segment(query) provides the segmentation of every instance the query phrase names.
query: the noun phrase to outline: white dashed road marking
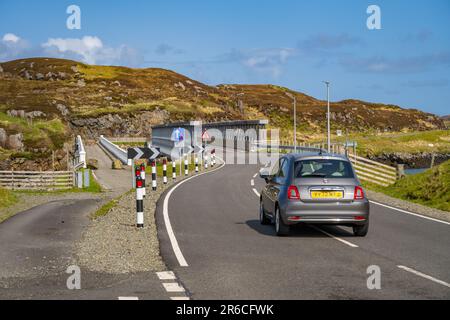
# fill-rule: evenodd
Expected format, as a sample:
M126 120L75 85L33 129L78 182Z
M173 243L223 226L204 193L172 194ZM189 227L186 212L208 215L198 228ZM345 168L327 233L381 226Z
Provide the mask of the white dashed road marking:
M256 178L258 175L258 173L257 173L253 175L253 178Z
M335 236L313 225L308 225L312 228L318 231L323 233L332 238L351 247L356 248L359 246L350 242Z
M166 271L162 272L157 272L157 275L160 280L175 280L176 278L175 274L171 271Z
M139 300L139 298L137 297L118 297L118 300L125 300L123 301L130 300Z
M435 278L431 276L425 274L413 269L406 267L407 266L398 265L398 268L414 274L421 277L432 281L439 284L447 287L450 288L450 284L441 280Z
M166 291L169 292L185 292L184 286L183 288L179 283L171 282L173 283L163 283L163 285Z
M255 184L253 178L251 181L251 186L254 186Z
M188 297L172 297L169 299L174 300L190 300L190 298Z
M255 193L257 197L260 197L260 193L254 188L252 189L254 193Z

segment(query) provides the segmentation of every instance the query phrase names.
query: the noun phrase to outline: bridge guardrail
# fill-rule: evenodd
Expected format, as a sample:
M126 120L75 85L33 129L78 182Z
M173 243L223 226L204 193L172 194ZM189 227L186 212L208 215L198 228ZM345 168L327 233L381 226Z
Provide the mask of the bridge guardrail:
M111 155L119 160L124 164L127 165L128 163L128 158L127 151L121 148L107 139L102 135L101 134L99 141L100 145L104 147L107 151L111 153Z
M79 134L76 138L75 143L75 151L74 164L74 168L79 168L81 167L85 168L87 167L86 154L85 148L82 139L80 135Z

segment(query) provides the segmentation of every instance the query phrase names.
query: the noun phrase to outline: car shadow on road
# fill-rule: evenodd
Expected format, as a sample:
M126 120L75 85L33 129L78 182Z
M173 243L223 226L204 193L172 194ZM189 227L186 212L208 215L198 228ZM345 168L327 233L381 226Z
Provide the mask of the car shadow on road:
M305 223L301 223L291 226L289 237L310 238L328 238L329 236L315 229L309 225ZM275 229L273 225L263 225L256 219L252 220L247 220L246 223L247 226L261 234L267 236L276 236ZM334 226L329 226L315 225L318 227L335 236L342 237L353 237L352 233L340 227Z

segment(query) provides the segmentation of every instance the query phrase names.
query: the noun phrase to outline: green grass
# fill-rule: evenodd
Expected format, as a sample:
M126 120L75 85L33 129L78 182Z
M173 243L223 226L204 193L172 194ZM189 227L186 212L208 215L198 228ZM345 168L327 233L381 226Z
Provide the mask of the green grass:
M5 208L10 206L17 202L17 198L15 194L9 190L1 188L0 189L0 208Z
M440 165L421 173L408 176L399 180L393 185L386 187L379 186L365 182L363 185L367 188L397 198L417 203L434 208L446 211L450 211L450 159Z
M106 215L110 212L110 210L114 208L119 202L121 198L133 192L133 190L129 190L129 191L114 199L113 199L105 204L96 211L91 216L92 219L97 219Z
M360 153L372 155L378 155L382 153L392 153L396 152L411 153L429 152L450 153L450 130L434 130L432 131L423 131L404 133L397 133L381 134L377 135L376 133L358 134L350 134L348 139L352 141L358 141L358 152ZM344 137L334 137L333 141L343 142L347 139Z
M63 147L64 142L67 138L67 129L60 119L44 120L35 119L33 122L22 118L10 116L3 112L0 112L0 127L4 128L10 134L23 133L23 141L26 149L45 148L52 150L57 150ZM28 151L21 153L16 153L16 155L22 155L26 158L34 159L40 156L36 153L32 153Z

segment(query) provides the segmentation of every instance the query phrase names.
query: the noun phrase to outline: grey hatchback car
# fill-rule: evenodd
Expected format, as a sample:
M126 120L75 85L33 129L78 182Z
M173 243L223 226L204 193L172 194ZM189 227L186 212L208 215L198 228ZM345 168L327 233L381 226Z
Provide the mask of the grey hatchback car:
M271 169L263 168L260 172L260 177L266 180L266 184L261 193L260 202L259 219L262 224L274 223L277 236L287 235L291 225L301 223L330 224L351 226L355 236L365 236L369 228L369 202L350 162L346 157L340 155L321 153L284 154Z

